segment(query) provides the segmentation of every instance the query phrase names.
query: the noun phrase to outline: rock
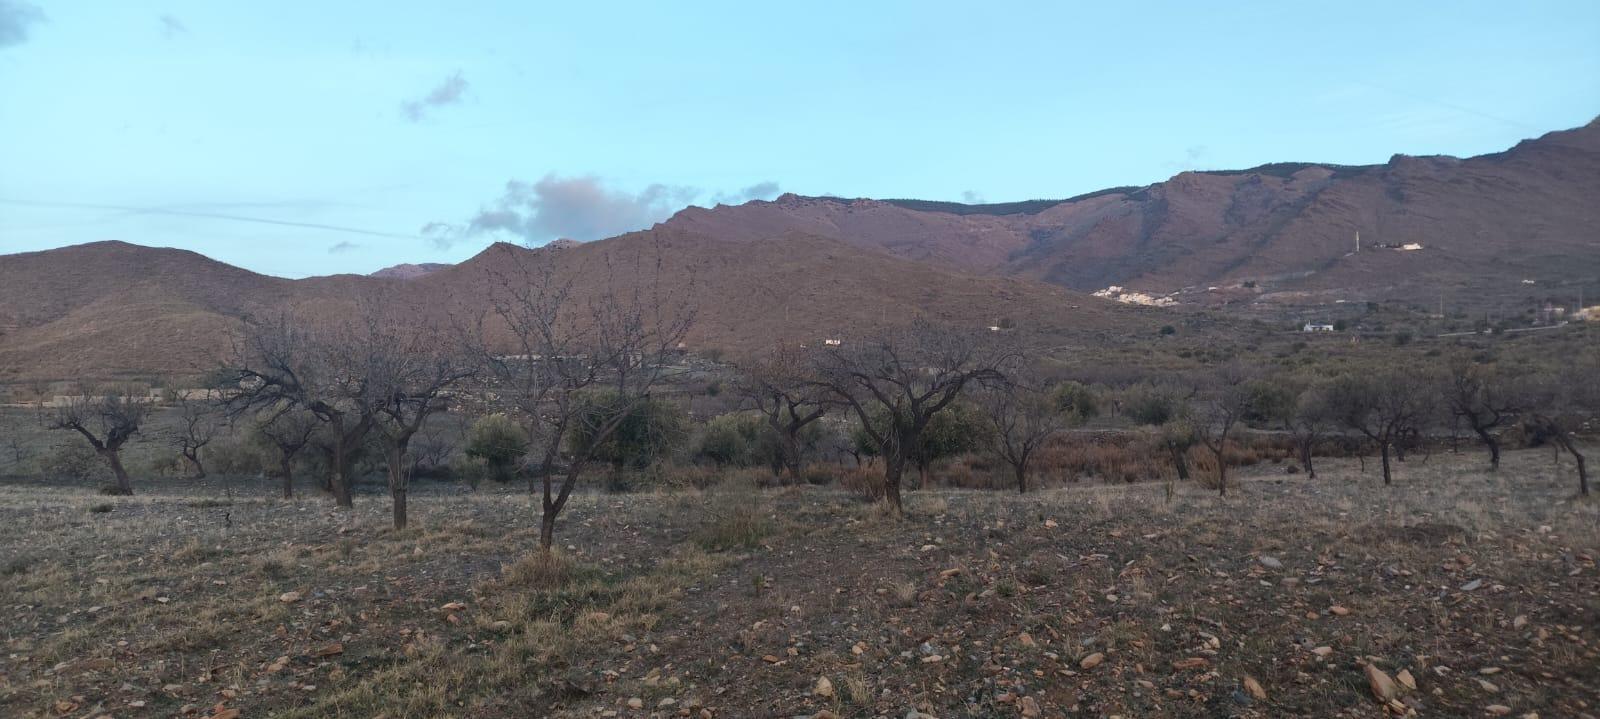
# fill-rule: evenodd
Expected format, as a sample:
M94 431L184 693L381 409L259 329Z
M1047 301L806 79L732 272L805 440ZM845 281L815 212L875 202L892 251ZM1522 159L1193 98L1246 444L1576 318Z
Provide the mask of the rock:
M238 719L242 713L239 709L231 708L221 709L216 711L211 715L210 719Z
M283 603L294 603L300 601L302 598L302 594L297 591L288 591L279 595L278 600Z
M1029 647L1033 647L1037 646L1036 642L1029 633L1025 632L1018 635L1018 641L1022 646Z
M947 579L958 575L962 573L962 569L958 567L944 570L939 573L940 579Z
M1205 668L1209 665L1209 660L1199 657L1192 657L1181 660L1173 661L1172 666L1174 670L1182 671Z
M1253 677L1245 676L1242 682L1244 688L1249 695L1254 699L1258 701L1263 701L1267 699L1267 694L1263 686L1256 680Z
M643 700L637 697L634 697L627 700L627 706L632 709L642 709L644 705Z
M1489 666L1480 668L1479 673L1483 675L1492 675L1500 673L1503 670L1499 667Z
M1336 616L1346 616L1350 614L1350 610L1342 605L1333 605L1329 611Z
M1047 519L1044 524L1045 528L1050 528L1052 529L1058 527L1058 523L1052 519Z
M1396 680L1402 685L1411 690L1416 690L1417 686L1416 682L1412 674L1407 669L1402 669L1396 673Z
M1042 711L1038 702L1033 696L1025 696L1020 699L1019 704L1021 712L1021 716L1029 718L1034 718L1042 716Z
M313 654L317 657L328 657L342 654L344 650L342 643L335 642L317 649Z
M932 715L924 713L915 709L909 709L904 718L905 719L937 719Z
M1505 716L1511 713L1512 709L1510 707L1503 705L1496 704L1485 707L1485 711L1491 715L1496 716Z
M1089 655L1083 658L1080 663L1080 667L1085 670L1093 669L1101 664L1106 656L1103 653L1097 652Z
M1467 592L1473 591L1480 588L1484 582L1480 579L1474 579L1464 584L1459 587L1460 591Z
M1282 561L1275 557L1268 555L1262 555L1257 558L1257 560L1261 565L1270 569L1281 569L1283 565Z
M1396 698L1398 694L1398 688L1393 679L1374 665L1368 663L1365 668L1365 674L1372 692L1375 697L1381 701L1387 702Z
M822 697L832 697L836 694L831 681L825 676L821 676L817 681L813 690L813 694Z
M668 697L660 700L657 705L657 708L665 708L673 706L677 703L676 699Z
M1331 655L1333 652L1332 648L1327 646L1318 646L1310 651L1319 658L1325 658Z
M1525 627L1529 621L1527 615L1518 615L1513 620L1512 625L1514 629L1521 629Z
M441 611L459 611L464 609L467 607L464 603L456 601L457 602L450 602L440 607Z

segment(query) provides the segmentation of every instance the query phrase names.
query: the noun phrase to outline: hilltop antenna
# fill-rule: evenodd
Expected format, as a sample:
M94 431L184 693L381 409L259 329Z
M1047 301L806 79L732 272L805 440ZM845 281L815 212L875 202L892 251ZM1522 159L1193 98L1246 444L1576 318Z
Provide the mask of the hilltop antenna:
M1355 231L1355 253L1359 255L1361 245L1360 242L1360 236L1359 231Z

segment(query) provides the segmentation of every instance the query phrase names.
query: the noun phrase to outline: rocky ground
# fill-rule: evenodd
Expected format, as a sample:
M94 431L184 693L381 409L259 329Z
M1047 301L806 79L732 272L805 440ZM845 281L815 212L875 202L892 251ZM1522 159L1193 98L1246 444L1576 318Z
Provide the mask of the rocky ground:
M907 520L894 520L845 494L824 488L582 496L564 518L557 559L530 559L536 528L527 498L511 488L424 487L412 497L413 529L390 531L383 495L362 495L354 512L338 512L321 496L281 501L259 480L148 482L133 499L19 480L0 485L0 715L45 717L150 716L961 717L1600 716L1600 501L1575 499L1570 465L1554 467L1547 452L1516 452L1497 476L1482 471L1478 454L1411 459L1389 489L1353 461L1329 461L1315 482L1265 464L1236 484L1225 501L1195 486L1088 486L1030 494L936 491L912 493Z

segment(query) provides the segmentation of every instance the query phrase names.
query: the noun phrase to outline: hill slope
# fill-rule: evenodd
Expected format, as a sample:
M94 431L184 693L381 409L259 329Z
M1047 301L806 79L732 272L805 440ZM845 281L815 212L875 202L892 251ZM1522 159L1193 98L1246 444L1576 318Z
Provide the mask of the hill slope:
M1026 277L1088 292L1116 284L1159 293L1254 284L1270 299L1324 298L1435 300L1440 292L1482 300L1525 293L1523 278L1557 286L1600 276L1600 138L1600 121L1524 142L1505 152L1472 158L1396 156L1383 165L1359 167L1283 162L1242 171L1184 173L1145 188L1116 188L1057 202L1039 201L993 205L786 196L733 207L688 208L664 223L666 227L732 240L757 239L792 230L836 238L854 245L972 272ZM1396 252L1378 245L1422 244L1421 252ZM1352 256L1358 231L1367 251Z
M105 242L0 258L0 304L7 314L0 331L0 381L102 377L202 372L228 353L242 318L287 313L324 323L355 315L363 305L398 307L424 321L446 324L484 312L503 283L525 283L545 272L574 284L574 302L583 303L607 285L627 289L659 274L663 302L695 308L697 319L687 339L691 348L741 352L765 347L781 338L811 340L861 333L921 316L968 326L987 326L1009 318L1029 340L1056 345L1090 341L1135 328L1153 333L1162 320L1159 314L1020 279L975 276L858 248L834 239L792 232L765 239L734 242L664 228L580 245L532 250L501 243L465 262L413 278L395 279L349 275L290 280L258 275L187 252Z

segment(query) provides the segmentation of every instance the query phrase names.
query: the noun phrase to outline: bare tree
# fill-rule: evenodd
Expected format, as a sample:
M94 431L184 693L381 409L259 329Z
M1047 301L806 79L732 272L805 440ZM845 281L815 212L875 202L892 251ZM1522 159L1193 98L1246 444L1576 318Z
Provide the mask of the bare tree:
M120 452L129 440L138 434L150 408L145 398L128 392L109 391L69 398L59 407L48 426L52 429L76 431L85 438L95 451L111 468L115 477L115 485L109 490L114 494L129 495L133 493L129 476L121 461Z
M1297 455L1309 479L1316 479L1314 453L1317 443L1323 438L1331 422L1327 398L1327 383L1310 381L1293 376L1275 378L1257 383L1253 396L1252 413L1266 426L1286 432L1290 435Z
M353 507L352 457L376 425L379 411L389 399L382 384L371 381L386 372L393 353L379 315L370 309L363 311L359 322L349 322L331 329L314 330L286 316L248 326L244 348L230 373L240 389L228 398L228 413L234 417L287 407L306 410L322 422L329 438L331 475L329 484L338 507Z
M409 454L410 443L432 415L447 409L448 393L454 386L473 375L475 368L460 356L452 352L455 346L433 332L417 331L372 338L388 348L368 380L376 394L381 394L382 398L378 405L376 427L382 438L392 505L393 527L402 530L407 526L408 492L415 466Z
M1600 412L1600 384L1594 380L1600 373L1600 360L1592 360L1565 366L1559 371L1537 377L1529 386L1525 425L1541 439L1549 440L1556 448L1558 458L1563 449L1573 456L1576 464L1580 495L1586 496L1590 493L1585 456L1580 450L1575 438L1578 429L1593 421Z
M1054 400L1034 381L1015 379L991 387L980 396L980 405L991 426L990 443L995 454L1011 468L1019 494L1028 490L1028 474L1037 451L1068 426L1070 417L1058 409Z
M1385 486L1392 484L1391 452L1396 443L1419 431L1431 414L1431 383L1421 372L1402 369L1389 369L1362 375L1348 374L1338 377L1330 384L1328 397L1330 411L1340 424L1365 436L1377 446L1381 459Z
M515 271L499 278L493 294L492 308L463 333L467 345L486 369L487 393L544 445L537 466L529 476L529 492L541 494L541 550L551 551L556 522L582 475L615 431L673 374L670 361L693 322L696 311L680 299L668 296L662 286L662 253L657 246L653 264L643 255L632 257L635 271L620 279L612 255L605 255L602 275L584 296L577 292L572 278L582 275L581 268L560 278L545 256L514 255ZM586 401L591 393L603 390L610 395L604 403ZM498 325L509 342L495 343L491 320ZM581 422L585 442L568 441ZM509 354L495 349L509 344Z
M1177 479L1181 481L1190 479L1186 454L1197 441L1192 400L1195 390L1170 382L1153 383L1143 382L1126 389L1121 396L1122 412L1135 422L1148 428L1154 435L1154 440L1167 450L1173 464Z
M1456 357L1450 363L1448 381L1445 387L1448 407L1455 418L1466 423L1490 451L1490 471L1497 471L1500 464L1501 446L1494 430L1511 423L1520 412L1524 395L1515 385L1515 380L1493 366L1477 364L1465 357Z
M798 481L803 462L801 433L810 425L823 417L833 403L830 394L816 383L805 353L798 346L779 344L773 351L747 367L738 386L740 394L761 413L778 443L781 463L793 481Z
M817 383L856 413L863 432L884 459L885 500L894 514L902 516L901 479L910 455L917 447L932 417L949 407L969 386L1006 380L1003 370L1019 355L1004 343L971 331L936 325L920 319L902 329L890 330L875 339L848 341L821 352Z
M1232 431L1251 409L1253 392L1251 373L1241 364L1236 362L1220 366L1208 379L1209 386L1200 405L1200 418L1195 424L1197 438L1213 454L1216 465L1219 495L1226 497L1227 481L1225 452L1228 439Z
M200 454L202 449L208 445L220 430L217 413L218 406L206 398L197 399L180 394L175 401L179 424L169 435L170 443L193 468L195 479L207 477Z
M277 454L278 468L282 484L282 494L285 499L293 497L294 462L299 453L309 444L320 425L320 421L308 411L294 406L287 405L274 409L268 409L261 412L257 419L256 431L262 443L267 445Z

